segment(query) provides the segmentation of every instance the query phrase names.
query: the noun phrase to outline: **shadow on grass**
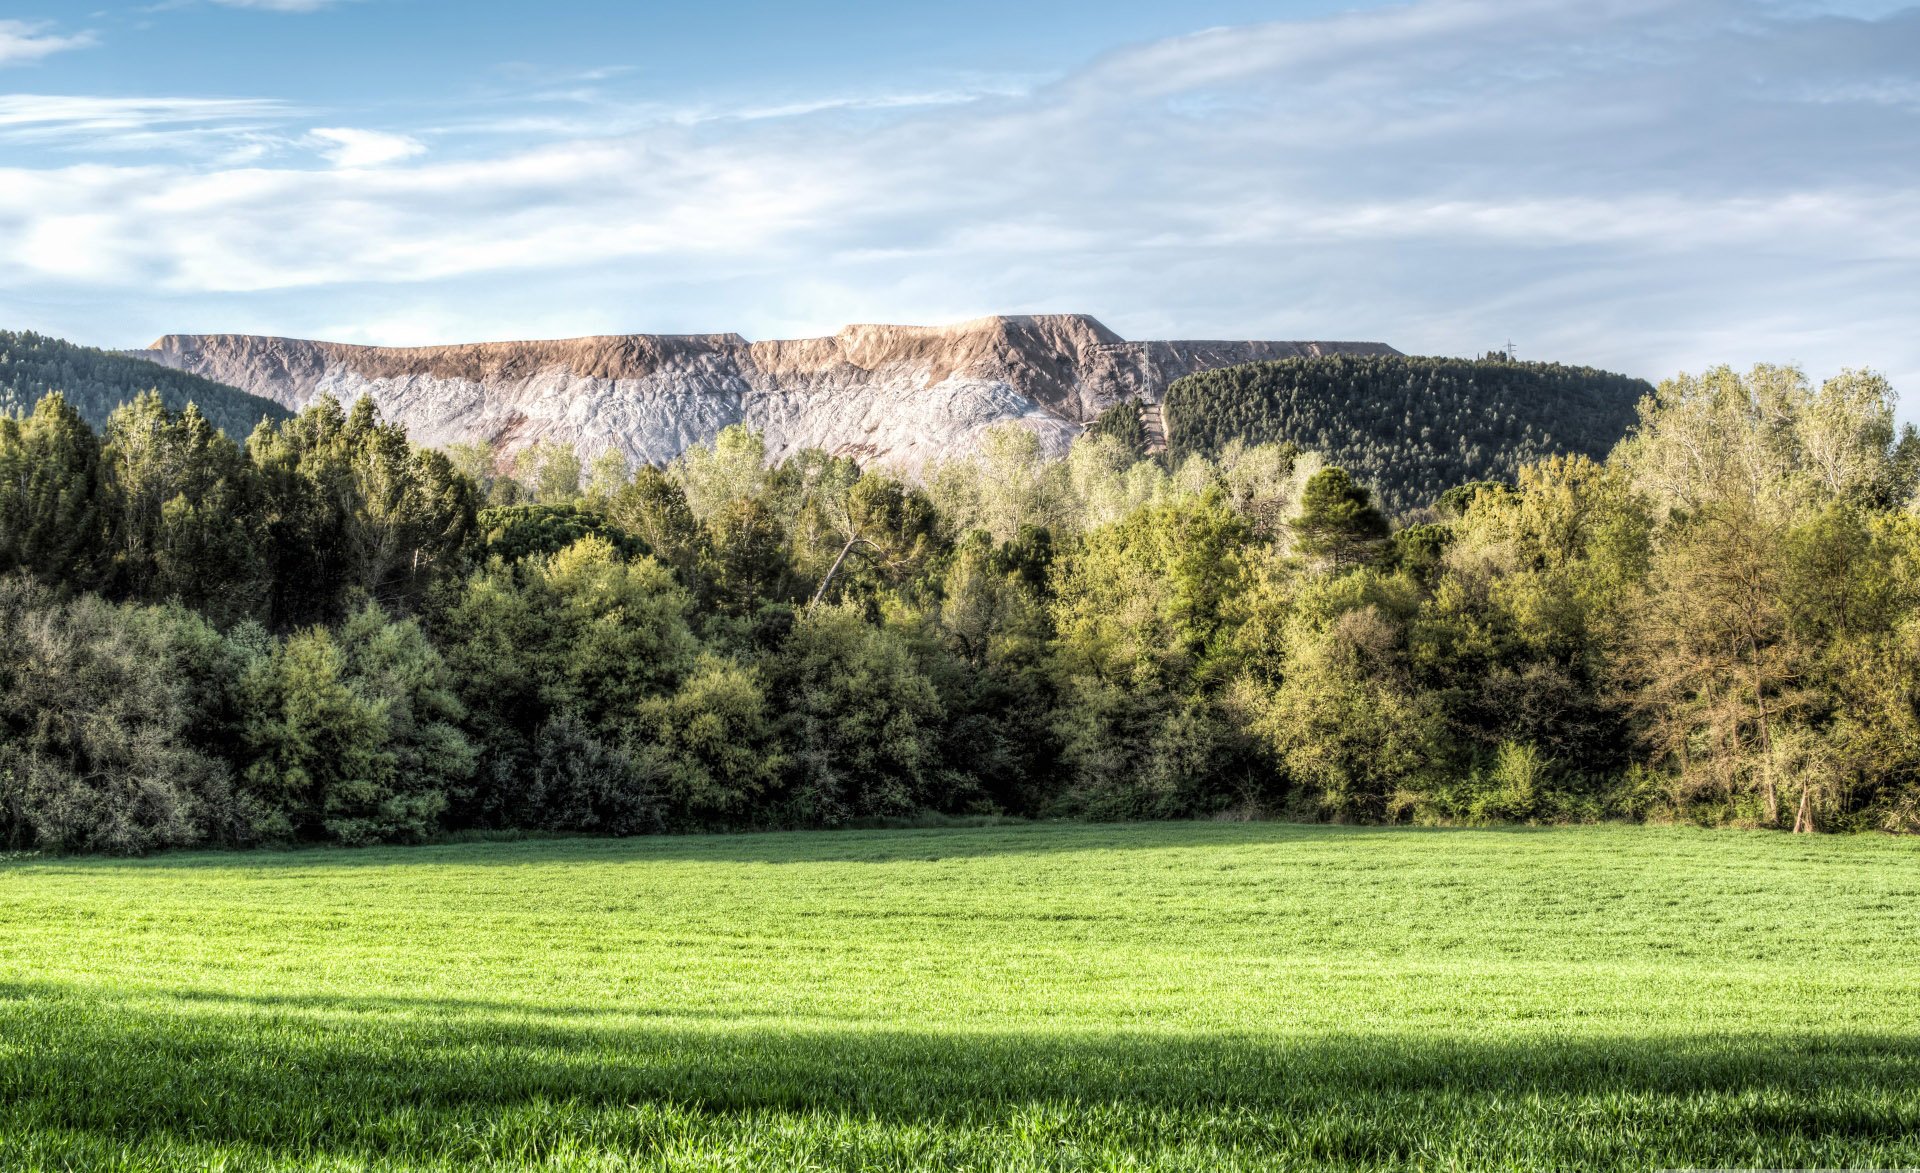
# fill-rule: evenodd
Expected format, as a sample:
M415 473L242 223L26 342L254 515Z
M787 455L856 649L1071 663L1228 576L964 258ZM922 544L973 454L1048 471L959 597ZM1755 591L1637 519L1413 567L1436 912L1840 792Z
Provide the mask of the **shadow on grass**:
M1460 836L1541 837L1567 833L1568 828L1538 827L1451 828L1358 826L1269 822L1182 821L1129 823L1009 823L983 827L815 830L646 836L627 838L563 837L489 838L413 846L358 848L321 847L165 853L137 859L43 856L20 861L21 866L150 870L323 868L342 869L455 863L477 867L514 867L562 862L869 863L926 862L1011 855L1256 846L1283 846Z
M1311 1167L1638 1168L1692 1165L1887 1167L1920 1163L1920 1042L1908 1035L1513 1039L1439 1038L1357 1033L1338 1036L910 1030L742 1020L647 1022L575 1018L583 1012L409 999L106 998L50 986L0 985L0 1138L0 1157L35 1136L92 1138L99 1144L236 1146L286 1162L323 1159L514 1163L557 1152L668 1154L677 1145L837 1163L913 1164L948 1143L988 1163L1070 1144L1176 1164L1295 1162Z

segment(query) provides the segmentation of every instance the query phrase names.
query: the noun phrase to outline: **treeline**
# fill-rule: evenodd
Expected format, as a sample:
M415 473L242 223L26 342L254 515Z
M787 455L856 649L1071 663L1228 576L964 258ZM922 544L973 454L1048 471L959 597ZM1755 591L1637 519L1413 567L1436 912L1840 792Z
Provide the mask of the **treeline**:
M1851 373L1815 389L1794 369L1674 379L1642 404L1639 427L1605 462L1565 455L1520 468L1514 481L1455 486L1396 530L1347 471L1279 445L1235 444L1172 464L1134 459L1118 437L1085 438L1060 462L1015 427L913 484L813 451L768 468L759 436L736 427L664 470L537 447L510 463L484 447L416 450L365 401L346 411L329 399L236 445L198 415L143 398L96 432L58 395L0 426L0 836L7 848L135 852L170 846L411 841L469 828L624 834L677 829L825 826L930 813L1102 818L1219 816L1462 823L1653 819L1786 828L1920 830L1920 520L1913 512L1916 441L1896 432L1886 383Z
M213 427L237 439L244 439L262 419L284 421L292 414L277 403L213 381L130 356L82 346L30 332L0 331L0 414L26 415L43 396L57 390L93 427L104 427L110 414L143 391L154 390L168 408L178 411L193 403Z
M1170 453L1214 455L1235 440L1284 442L1319 453L1379 490L1382 507L1395 516L1429 503L1450 486L1478 480L1512 480L1521 466L1566 453L1602 458L1633 423L1635 402L1653 389L1641 380L1584 367L1514 361L1496 352L1478 360L1390 355L1335 356L1262 362L1198 373L1175 381L1164 396Z

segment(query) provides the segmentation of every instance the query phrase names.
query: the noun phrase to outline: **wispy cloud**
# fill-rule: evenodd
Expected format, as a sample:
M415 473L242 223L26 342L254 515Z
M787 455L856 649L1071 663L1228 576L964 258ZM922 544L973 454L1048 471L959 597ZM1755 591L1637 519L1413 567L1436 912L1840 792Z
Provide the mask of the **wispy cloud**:
M964 105L995 97L1015 97L1026 91L1019 85L1003 84L998 86L890 93L842 95L755 106L707 108L678 112L676 120L688 124L710 121L754 121L803 117L828 112L853 111L898 111Z
M229 123L283 118L295 112L295 108L276 100L208 98L126 98L64 95L0 94L0 128L42 127L52 132L78 134L192 123Z
M290 13L306 13L337 5L345 0L210 0L210 2L224 7L241 8Z
M736 102L692 102L634 101L608 92L592 81L616 77L624 71L604 69L558 75L538 74L529 67L514 66L513 73L542 80L536 88L467 100L462 106L484 108L488 112L438 124L427 129L434 134L477 134L556 138L631 135L659 128L893 114L970 105L1031 94L1037 83L1034 78L1005 75L963 78L940 88L855 91Z
M279 127L302 111L272 100L179 98L116 98L66 95L0 94L0 142L34 146L70 155L152 155L205 160L215 166L257 161L291 145Z
M85 32L63 35L50 31L51 27L45 23L24 21L15 19L0 19L0 67L36 61L56 53L89 46L95 42L92 34Z

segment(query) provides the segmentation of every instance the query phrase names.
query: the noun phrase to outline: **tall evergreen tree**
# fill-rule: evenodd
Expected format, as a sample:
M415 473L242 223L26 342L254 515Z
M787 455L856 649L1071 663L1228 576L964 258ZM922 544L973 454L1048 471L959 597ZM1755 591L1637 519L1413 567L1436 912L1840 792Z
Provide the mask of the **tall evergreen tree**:
M63 395L56 392L43 398L24 421L0 415L0 570L25 570L69 588L90 589L103 585L111 569L110 538L117 524L117 501L106 479L98 437Z
M265 607L266 569L261 548L264 537L253 470L239 446L216 430L192 403L179 413L168 411L158 394L147 393L115 411L107 426L106 468L120 506L114 549L119 589L141 599L176 599L223 621L260 615Z
M1295 551L1341 572L1378 559L1391 530L1385 518L1373 504L1369 489L1356 483L1345 469L1334 467L1321 470L1307 481L1301 499L1299 515L1291 522Z

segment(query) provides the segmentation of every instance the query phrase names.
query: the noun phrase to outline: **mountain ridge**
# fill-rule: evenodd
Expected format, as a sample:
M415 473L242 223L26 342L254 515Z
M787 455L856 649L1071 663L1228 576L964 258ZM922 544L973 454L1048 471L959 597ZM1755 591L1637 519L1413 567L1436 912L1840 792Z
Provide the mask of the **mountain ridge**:
M1158 402L1174 379L1196 372L1269 359L1337 354L1392 355L1400 352L1377 342L1218 340L1128 341L1087 314L995 315L946 325L851 324L822 337L749 341L738 333L590 335L579 338L389 347L243 334L169 334L129 354L240 388L298 411L323 394L349 401L368 394L422 444L489 439L509 451L536 442L566 443L590 457L611 446L637 462L663 463L735 422L766 432L771 457L812 446L908 469L970 450L986 428L1014 421L1038 432L1049 451L1058 452L1105 408L1126 398Z

